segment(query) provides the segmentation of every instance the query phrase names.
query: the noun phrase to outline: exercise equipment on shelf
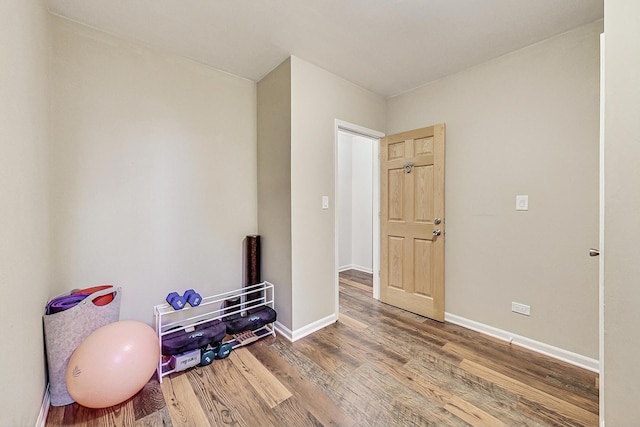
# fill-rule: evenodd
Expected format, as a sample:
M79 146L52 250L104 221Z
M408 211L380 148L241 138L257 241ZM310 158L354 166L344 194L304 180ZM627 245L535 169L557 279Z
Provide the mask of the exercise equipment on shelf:
M156 333L160 342L161 354L157 367L158 380L162 383L162 377L174 372L180 371L196 365L206 366L216 359L223 359L229 356L232 350L267 336L275 336L273 325L277 317L274 309L274 285L268 282L264 282L209 297L203 297L192 289L187 290L182 297L175 291L167 296L167 304L155 305L154 310L156 322ZM249 301L248 294L255 298ZM235 325L229 329L228 323ZM227 340L222 339L227 335Z
M167 330L168 334L162 336L161 351L163 355L175 355L183 353L210 345L214 347L220 344L225 337L226 333L226 325L220 319L213 319L202 323L197 324L193 326L172 328L171 330Z
M181 310L185 307L187 303L193 307L200 305L202 298L200 294L193 289L188 289L182 296L176 292L172 292L167 295L166 300L168 304L172 306L174 310Z
M251 331L245 331L234 335L234 338L238 343L242 345L246 345L256 341L260 338L260 337Z
M223 359L229 356L229 355L233 348L230 342L224 342L219 345L217 350L216 353L216 357L219 359ZM274 331L273 336L275 336L275 332Z
M186 302L185 298L181 296L176 292L172 292L167 295L166 300L168 304L172 306L174 310L180 310L184 308L186 303Z
M201 355L200 365L205 366L206 366L212 363L216 356L216 352L213 348L209 348L202 351L202 357Z
M197 306L201 303L202 299L201 295L193 290L194 289L190 289L186 291L185 292L183 298L193 307Z
M200 366L205 366L211 364L215 358L219 359L223 359L229 356L231 352L232 348L231 344L227 342L223 342L214 347L209 346L206 348L202 349L202 354L200 362Z

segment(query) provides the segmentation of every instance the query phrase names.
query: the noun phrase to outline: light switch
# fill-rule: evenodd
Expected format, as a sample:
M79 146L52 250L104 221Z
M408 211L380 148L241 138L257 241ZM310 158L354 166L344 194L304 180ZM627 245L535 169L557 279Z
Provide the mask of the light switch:
M322 196L322 209L328 209L329 207L329 197L327 196Z
M528 211L528 195L517 195L516 198L516 210L519 211Z

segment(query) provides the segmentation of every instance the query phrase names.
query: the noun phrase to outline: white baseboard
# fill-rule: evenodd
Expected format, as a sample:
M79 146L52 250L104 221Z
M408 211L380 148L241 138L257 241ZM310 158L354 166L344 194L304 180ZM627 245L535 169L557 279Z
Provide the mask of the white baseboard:
M293 331L288 328L277 321L275 323L275 328L277 332L291 342L293 342L306 336L312 333L336 322L338 317L334 314L331 315Z
M353 264L352 269L362 272L366 273L371 274L373 273L373 269L368 267L354 265Z
M594 359L553 346L528 338L471 320L449 313L445 313L445 321L470 329L519 346L554 358L588 370L594 372L599 373L600 369L600 364L598 360Z
M349 270L355 270L366 273L371 274L373 274L373 268L371 268L350 264L351 265L342 266L338 267L338 272L341 272Z
M282 336L288 340L288 341L292 342L292 336L293 334L291 330L282 324L278 321L277 320L274 324L274 328L278 334Z
M47 417L50 407L51 400L50 399L49 384L48 382L45 391L40 411L34 427L45 427Z

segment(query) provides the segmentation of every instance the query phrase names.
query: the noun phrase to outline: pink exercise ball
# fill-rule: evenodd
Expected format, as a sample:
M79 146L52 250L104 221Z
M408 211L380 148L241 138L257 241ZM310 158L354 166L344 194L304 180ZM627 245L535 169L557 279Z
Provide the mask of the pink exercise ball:
M139 392L150 379L156 369L160 354L158 337L154 329L144 323L136 321L118 321L102 327L94 331L79 345L70 358L66 372L66 383L69 394L77 403L90 408L105 408L122 402Z

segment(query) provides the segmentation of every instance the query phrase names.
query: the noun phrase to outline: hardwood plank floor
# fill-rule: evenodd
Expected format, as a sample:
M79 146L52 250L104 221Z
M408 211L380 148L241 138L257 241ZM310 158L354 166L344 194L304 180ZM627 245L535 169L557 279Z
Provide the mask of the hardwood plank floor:
M152 379L141 392L126 402L108 409L90 410L77 404L50 408L46 426L219 426L469 426L598 426L598 378L596 374L452 324L435 322L371 299L371 287L365 283L355 287L352 283L367 279L341 276L339 321L294 343L280 337L269 337L232 352L229 358L163 378L162 386Z
M373 274L357 270L351 269L349 270L341 271L339 274L340 279L346 279L369 287L370 289L373 285Z
M349 285L365 291L371 295L373 294L373 279L372 274L363 272L356 270L351 269L339 272L339 280L340 284L345 285Z

